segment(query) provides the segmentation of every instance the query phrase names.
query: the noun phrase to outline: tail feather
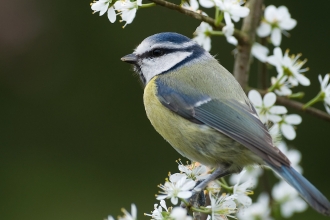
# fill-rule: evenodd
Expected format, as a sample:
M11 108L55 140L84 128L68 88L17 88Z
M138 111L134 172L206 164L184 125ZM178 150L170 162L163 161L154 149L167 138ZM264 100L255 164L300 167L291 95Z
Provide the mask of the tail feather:
M314 186L304 177L293 168L291 166L287 166L283 165L281 167L275 166L277 165L267 164L275 171L287 182L298 191L304 200L312 207L318 212L327 216L330 216L330 204L327 198Z

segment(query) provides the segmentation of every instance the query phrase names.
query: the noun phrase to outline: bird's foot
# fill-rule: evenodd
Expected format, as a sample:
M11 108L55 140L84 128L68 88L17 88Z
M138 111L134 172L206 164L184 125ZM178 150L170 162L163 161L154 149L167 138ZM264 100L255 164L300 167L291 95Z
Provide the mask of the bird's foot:
M181 203L180 207L185 208L189 209L192 206L196 207L205 206L206 202L205 194L204 193L203 189L197 187L198 185L197 183L197 186L193 189L191 190L192 194L192 196L186 200L188 202L184 203ZM187 204L189 204L188 206L187 208ZM200 180L199 182L201 182Z

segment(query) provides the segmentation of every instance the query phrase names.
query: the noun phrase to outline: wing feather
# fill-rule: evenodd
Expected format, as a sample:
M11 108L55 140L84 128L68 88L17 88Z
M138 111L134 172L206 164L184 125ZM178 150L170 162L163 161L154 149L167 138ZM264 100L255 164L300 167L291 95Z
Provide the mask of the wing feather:
M244 103L231 99L221 100L209 97L197 92L190 94L185 94L158 81L157 83L162 85L157 85L157 96L162 104L169 109L182 117L195 123L208 125L216 130L240 143L258 155L263 159L269 163L279 166L282 164L290 165L290 162L287 158L278 148L273 145L271 136L266 128L259 119L253 107L250 103Z

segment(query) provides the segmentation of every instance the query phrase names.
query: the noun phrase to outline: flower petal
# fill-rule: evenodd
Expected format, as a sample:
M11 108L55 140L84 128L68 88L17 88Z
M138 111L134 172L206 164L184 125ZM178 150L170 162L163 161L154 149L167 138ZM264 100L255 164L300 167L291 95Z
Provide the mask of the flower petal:
M202 43L203 48L207 51L210 51L211 47L211 38L210 37L206 37L204 40L203 45Z
M257 35L260 37L264 37L269 36L269 35L271 32L271 26L267 23L263 22L262 21L260 25L257 29Z
M228 36L230 37L226 37L227 42L235 46L239 43L238 42L237 39L233 36Z
M137 210L136 205L132 203L131 206L131 215L135 220L137 217Z
M283 118L277 115L268 115L267 117L269 121L271 121L275 123L277 123L281 121L282 119Z
M165 200L161 200L160 203L161 207L162 207L167 211L168 210L166 204ZM157 205L156 203L155 205Z
M286 107L282 106L274 106L270 108L269 111L270 113L275 114L286 114L287 112L287 111Z
M279 60L274 56L276 55L271 55L273 56L270 56L266 58L266 62L267 62L272 65L275 66L276 66L280 64Z
M176 197L171 197L171 202L174 206L175 205L178 203L178 198Z
M259 92L255 90L250 90L250 93L249 91L248 96L250 100L254 106L260 106L258 107L262 106L262 100L261 96Z
M91 9L95 11L100 11L99 15L101 16L102 15L107 11L109 4L109 2L105 3L107 2L101 1L99 1L97 2L93 4L92 3Z
M301 74L295 74L296 79L298 80L301 85L305 86L309 86L310 84L310 80L308 78Z
M230 24L228 24L222 28L222 31L226 37L232 36L234 32L234 26L231 22Z
M162 200L167 198L167 195L157 195L156 199L158 200Z
M198 1L196 0L191 0L189 1L191 9L194 11L196 11L199 7Z
M287 87L283 85L280 89L281 90L275 90L275 94L276 93L281 96L287 96L292 94L292 91Z
M245 17L249 14L250 10L249 8L240 6L241 5L236 4L232 6L232 10L230 10L230 14L233 16L241 17Z
M114 23L116 20L116 14L114 8L115 7L110 7L108 10L108 18L111 23Z
M205 8L210 8L215 6L215 5L214 1L210 0L201 0L199 1L201 6Z
M237 197L237 201L243 205L244 206L250 206L252 203L252 199L249 197L243 194L241 194Z
M189 190L193 188L196 184L196 182L192 180L188 179L190 180L186 180L188 181L179 189L184 190Z
M296 133L292 125L284 124L282 124L281 127L281 131L284 137L288 139L288 140L292 140L295 139L296 135Z
M279 46L281 42L281 30L278 28L274 28L271 35L271 40L274 46Z
M260 44L255 42L252 47L251 52L256 58L262 62L266 62L267 58L267 56L269 52L268 48Z
M327 88L326 87L328 83L330 78L330 74L326 74L324 78L323 79L323 85L322 83L323 88Z
M267 122L268 122L268 118L264 115L263 114L259 114L259 118L260 120L263 124Z
M291 115L287 115L284 120L285 120L286 123L291 124L297 125L301 123L302 121L302 120L301 116L300 116L296 114L289 114Z
M279 135L279 129L280 131L279 124L275 123L270 129L270 133L273 134L277 135L278 133Z
M183 192L179 192L177 196L180 198L188 199L189 198L192 196L192 192L190 191L181 191Z
M263 100L265 107L270 107L274 105L276 101L276 95L272 92L267 93L264 97Z
M233 28L234 26L231 20L230 15L228 12L224 12L224 19L227 26L229 26Z
M279 24L280 28L286 30L291 30L296 26L297 22L295 19L290 18L288 19L287 19Z
M266 7L265 11L264 15L265 13L265 19L270 22L273 22L274 18L276 18L276 15L277 9L274 5L270 5Z
M176 174L172 174L169 178L169 180L173 183L174 183L178 182L181 178L187 176L185 174L179 173L174 173Z
M324 78L323 79L322 81L322 76L319 74L318 78L321 85L321 90L324 90L322 91L326 90L327 85L329 80L329 74L326 74Z
M125 23L128 24L132 23L133 19L134 20L137 10L137 8L134 8L127 11L124 11L122 15L122 19L127 22Z
M273 51L275 58L279 61L281 61L283 59L283 55L282 51L280 47L276 47L276 49L275 47Z
M187 210L183 208L179 207L174 207L172 211L171 212L170 217L172 217L172 219L179 220L183 220L187 219Z

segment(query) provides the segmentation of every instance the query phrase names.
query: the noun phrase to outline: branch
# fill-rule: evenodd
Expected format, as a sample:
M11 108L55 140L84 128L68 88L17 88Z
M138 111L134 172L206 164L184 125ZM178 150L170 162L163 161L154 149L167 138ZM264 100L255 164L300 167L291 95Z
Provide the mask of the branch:
M181 6L168 2L164 0L148 0L158 5L168 8L172 10L177 11L188 16L193 17L193 18L207 23L211 25L214 29L221 30L224 26L223 22L218 25L215 24L215 20L212 18L193 11L183 8ZM238 39L239 44L245 45L243 44L249 44L250 41L248 35L244 33L241 31L235 29L233 36Z
M305 109L303 109L304 104L284 97L277 96L277 98L276 103L288 107L290 107L297 110L308 113L325 121L330 122L330 115L326 113L325 112L312 107L309 107ZM267 92L267 91L262 90L258 90L263 97Z
M260 21L262 10L263 0L250 0L247 5L250 10L249 16L245 17L243 21L242 32L246 34L249 41L244 43L240 42L238 44L238 53L235 61L233 74L244 90L245 90L248 84L248 76L250 65L250 60L252 43L255 41L255 35L256 29Z

